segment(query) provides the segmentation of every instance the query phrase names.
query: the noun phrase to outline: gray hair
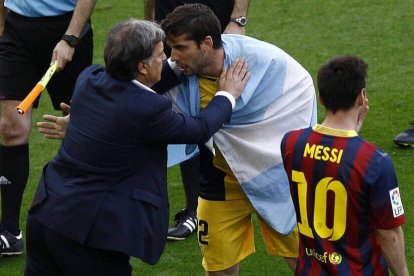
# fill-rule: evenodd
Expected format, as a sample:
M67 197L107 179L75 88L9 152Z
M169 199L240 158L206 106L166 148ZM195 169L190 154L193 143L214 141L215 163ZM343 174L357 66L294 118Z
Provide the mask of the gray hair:
M113 77L120 80L129 81L136 78L138 73L137 68L137 63L142 62L151 57L155 45L166 38L164 32L155 22L133 19L128 20L117 24L109 31L106 42L104 52L104 59L107 73Z

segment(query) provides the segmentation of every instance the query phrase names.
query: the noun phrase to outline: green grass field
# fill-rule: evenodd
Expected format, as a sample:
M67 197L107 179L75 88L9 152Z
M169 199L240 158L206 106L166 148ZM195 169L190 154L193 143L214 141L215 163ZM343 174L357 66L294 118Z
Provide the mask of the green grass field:
M352 54L364 58L369 65L367 88L367 94L370 100L370 111L360 134L389 153L393 159L400 185L407 222L404 227L406 256L410 272L414 273L414 191L411 186L414 182L413 166L414 162L414 148L400 149L393 144L392 139L399 132L407 128L409 120L414 120L414 95L413 82L414 70L412 53L414 34L414 26L412 18L414 14L413 1L393 1L389 0L373 1L329 1L315 0L281 1L262 0L251 2L248 17L247 35L255 37L277 45L294 57L315 77L319 66L329 58L339 54ZM164 254L157 266L149 266L133 258L134 275L202 275L201 257L195 235L185 241L168 243ZM95 46L94 63L102 63L103 45L108 28L116 22L132 17L143 18L143 1L127 0L112 1L99 0L92 18L95 35ZM30 142L31 170L22 208L21 227L25 229L25 220L43 165L53 157L59 145L59 141L50 141L42 138L34 127ZM278 258L267 256L259 233L256 232L256 252L241 263L241 275L274 275L291 274L282 260ZM172 216L184 206L184 195L178 168L169 169L169 191ZM0 258L0 275L23 275L25 255L19 257L7 258ZM42 114L52 112L48 98L43 96L40 108L34 112L34 121L40 120ZM319 111L319 120L324 116Z

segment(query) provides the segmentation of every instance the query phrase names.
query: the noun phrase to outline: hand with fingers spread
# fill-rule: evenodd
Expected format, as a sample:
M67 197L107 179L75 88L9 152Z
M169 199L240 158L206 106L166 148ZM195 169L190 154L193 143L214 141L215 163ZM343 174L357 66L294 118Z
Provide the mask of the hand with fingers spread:
M244 58L237 58L228 70L224 68L218 81L218 86L220 91L226 91L233 95L236 100L240 95L245 86L250 75L248 71L248 65Z
M52 139L63 139L66 133L66 129L70 119L70 106L64 103L61 103L60 106L63 111L69 115L63 116L43 115L44 122L37 122L36 126L38 127L38 131L43 134L45 138Z

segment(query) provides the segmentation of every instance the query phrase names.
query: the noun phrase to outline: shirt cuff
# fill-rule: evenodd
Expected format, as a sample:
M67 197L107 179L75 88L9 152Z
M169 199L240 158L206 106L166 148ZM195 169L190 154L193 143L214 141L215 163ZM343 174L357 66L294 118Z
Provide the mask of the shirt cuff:
M232 107L232 111L235 107L236 103L236 101L234 97L231 93L224 91L219 91L214 95L217 96L224 96L228 98L231 103Z
M180 77L182 73L181 72L180 68L177 66L175 62L171 61L171 58L168 58L167 61L171 69L175 74L178 77Z

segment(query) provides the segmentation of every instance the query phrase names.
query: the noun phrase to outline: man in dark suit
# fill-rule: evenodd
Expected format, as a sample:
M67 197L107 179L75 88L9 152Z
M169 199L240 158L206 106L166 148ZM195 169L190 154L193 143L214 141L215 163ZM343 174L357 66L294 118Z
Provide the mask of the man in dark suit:
M226 122L230 120L232 109L248 78L247 67L243 59L236 61L228 70L224 70L219 81L219 91L209 105L195 118L173 112L170 100L152 91L149 87L160 80L162 63L165 58L163 47L164 32L154 23L131 19L117 25L109 32L104 54L106 68L96 65L87 68L80 76L76 84L71 107L71 118L61 146L55 158L44 167L36 195L29 213L27 227L27 253L26 275L130 275L132 270L129 261L130 256L135 256L150 264L156 264L165 246L169 216L166 180L167 143L205 143Z

